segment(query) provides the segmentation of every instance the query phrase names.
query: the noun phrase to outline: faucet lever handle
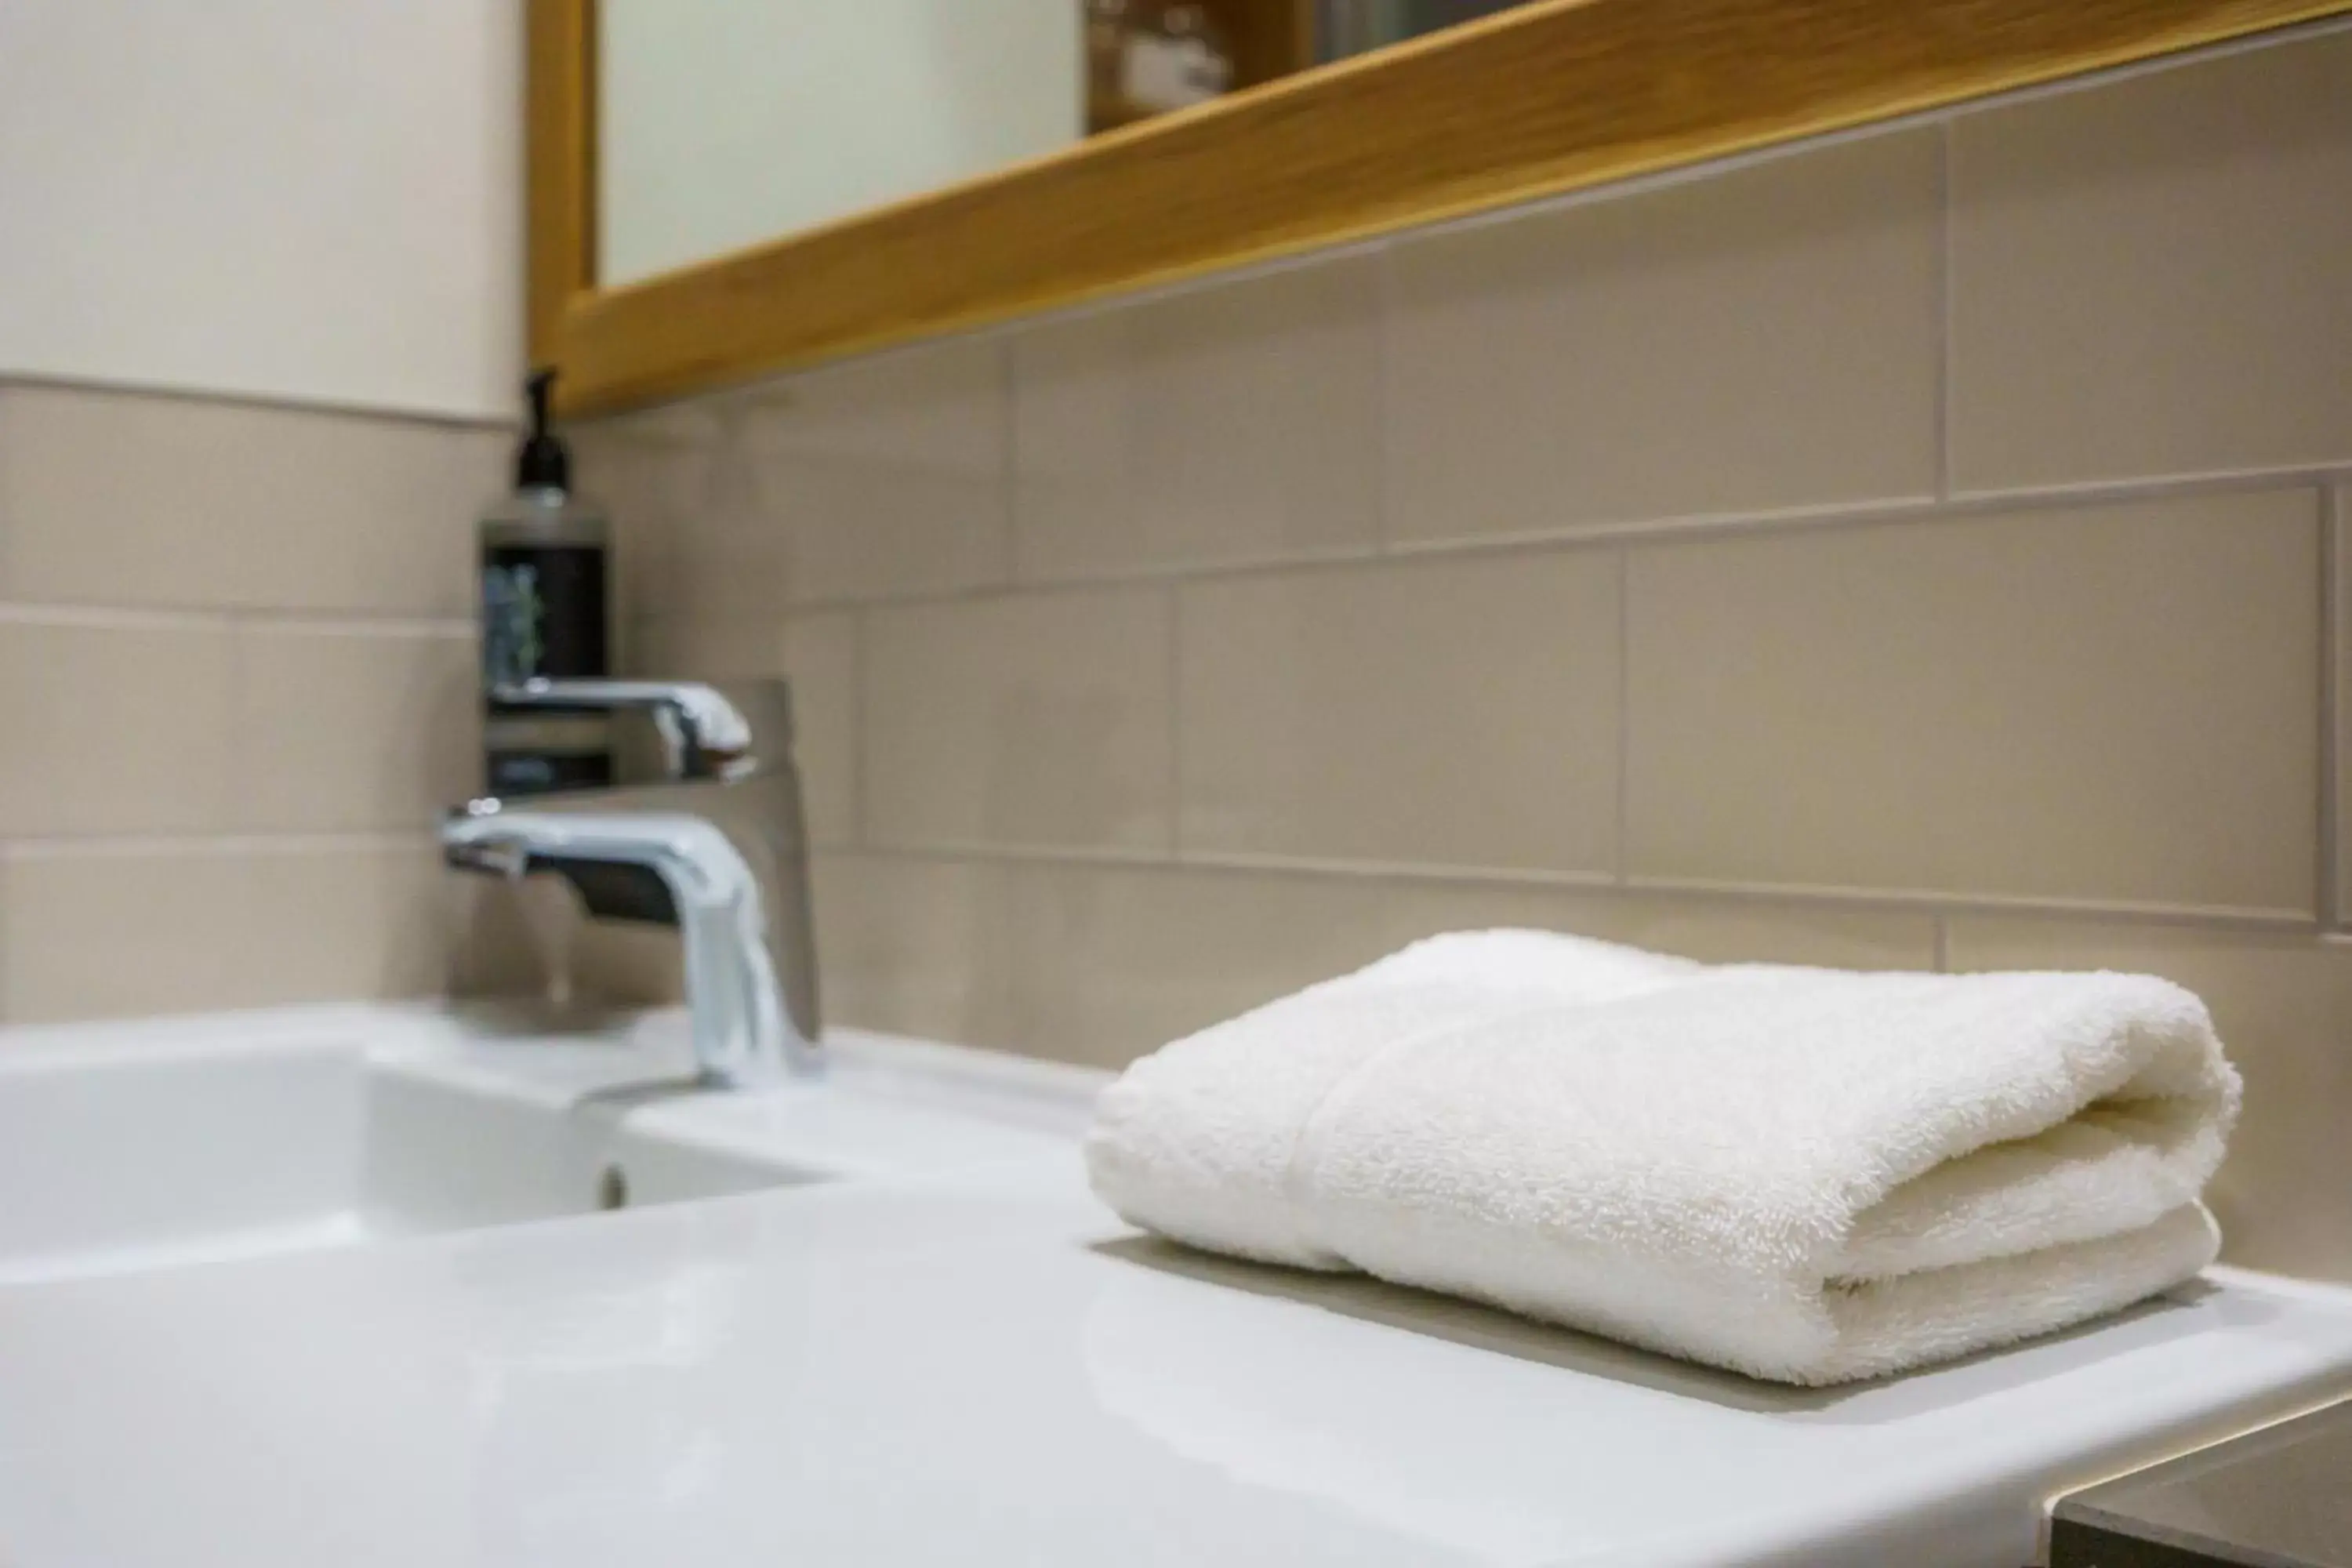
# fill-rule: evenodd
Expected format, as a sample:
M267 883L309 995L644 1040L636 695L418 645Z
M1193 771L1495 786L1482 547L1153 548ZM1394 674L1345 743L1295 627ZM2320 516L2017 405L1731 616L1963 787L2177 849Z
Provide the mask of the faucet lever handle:
M511 710L607 713L624 710L648 711L663 742L669 777L679 780L736 779L758 767L752 724L738 705L716 687L702 682L590 679L534 678L521 681L494 683L487 693L491 705Z

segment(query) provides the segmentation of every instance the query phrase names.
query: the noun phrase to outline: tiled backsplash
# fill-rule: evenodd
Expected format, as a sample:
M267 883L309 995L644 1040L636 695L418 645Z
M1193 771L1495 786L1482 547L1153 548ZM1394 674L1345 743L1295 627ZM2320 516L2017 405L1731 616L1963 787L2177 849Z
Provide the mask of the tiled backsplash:
M472 654L472 518L500 483L506 435L479 426L25 382L0 382L0 1020L19 1022L439 991L453 901L428 838L436 810L475 788L479 770Z
M793 676L817 840L823 976L833 1019L1106 1064L1434 929L1507 921L1549 924L1704 956L1925 967L2112 965L2172 973L2207 994L2252 1084L2245 1123L2220 1195L2237 1258L2352 1279L2352 948L2333 932L2349 900L2337 857L2337 541L2352 505L2352 33L2335 30L1649 186L1392 239L1280 269L872 358L582 428L586 471L620 515L635 661L646 672Z

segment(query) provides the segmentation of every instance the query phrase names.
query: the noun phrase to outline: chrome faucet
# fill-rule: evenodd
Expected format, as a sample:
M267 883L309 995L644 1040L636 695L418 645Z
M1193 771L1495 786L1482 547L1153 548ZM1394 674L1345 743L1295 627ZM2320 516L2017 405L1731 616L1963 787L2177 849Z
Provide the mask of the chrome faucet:
M777 679L716 685L688 682L541 679L492 688L490 700L506 710L639 716L658 742L650 752L616 743L622 773L657 782L470 802L446 817L440 834L446 862L459 869L514 878L551 871L573 884L590 915L667 925L680 931L693 1047L702 1079L726 1087L756 1087L817 1068L821 1056L806 840L786 684ZM616 723L616 742L630 739Z

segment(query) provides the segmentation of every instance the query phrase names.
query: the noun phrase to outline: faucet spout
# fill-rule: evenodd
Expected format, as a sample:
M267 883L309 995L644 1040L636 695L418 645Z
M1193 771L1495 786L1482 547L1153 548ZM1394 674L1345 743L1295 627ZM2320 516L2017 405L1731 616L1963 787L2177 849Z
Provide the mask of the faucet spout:
M818 1061L816 1041L802 1036L782 1003L757 877L725 833L699 816L633 812L562 813L504 809L469 812L451 818L441 832L445 856L454 867L506 871L515 866L563 871L583 863L639 868L657 879L683 942L693 1045L700 1077L716 1085L738 1089L771 1086L792 1072L811 1070Z
M656 923L679 931L694 1047L701 1078L716 1086L758 1088L821 1065L806 841L785 686L771 679L720 688L689 681L538 680L494 689L491 697L504 707L639 714L649 721L660 742L649 784L540 794L523 801L481 799L452 811L440 828L445 861L453 868L504 878L550 871L571 881L592 916Z
M731 779L748 774L759 766L752 718L736 701L714 686L701 682L534 678L520 682L493 684L487 695L495 707L550 713L606 713L633 710L649 713L663 744L667 776L675 779Z

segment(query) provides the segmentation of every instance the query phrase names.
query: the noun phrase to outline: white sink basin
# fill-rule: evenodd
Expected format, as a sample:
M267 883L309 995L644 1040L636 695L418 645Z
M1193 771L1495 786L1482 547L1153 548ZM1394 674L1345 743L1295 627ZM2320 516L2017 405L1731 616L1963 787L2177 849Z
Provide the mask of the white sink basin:
M1022 1129L897 1101L882 1111L892 1075L888 1047L844 1042L835 1074L853 1087L801 1085L751 1096L690 1087L682 1017L659 1015L610 1033L556 1037L509 1035L439 1013L321 1009L236 1017L0 1032L0 1285L82 1277L572 1215L863 1174L1022 1157L1061 1144Z
M325 1017L237 1026L215 1023L142 1027L121 1043L17 1049L0 1063L0 1283L74 1277L543 1218L820 1179L827 1173L688 1145L634 1129L628 1115L643 1097L535 1098L468 1085L435 1071L420 1040L401 1041L387 1057L382 1033Z

